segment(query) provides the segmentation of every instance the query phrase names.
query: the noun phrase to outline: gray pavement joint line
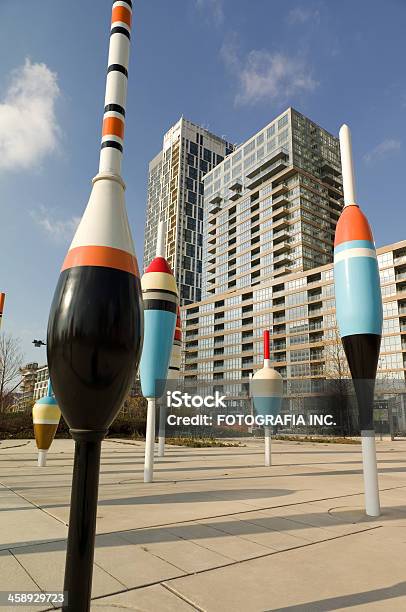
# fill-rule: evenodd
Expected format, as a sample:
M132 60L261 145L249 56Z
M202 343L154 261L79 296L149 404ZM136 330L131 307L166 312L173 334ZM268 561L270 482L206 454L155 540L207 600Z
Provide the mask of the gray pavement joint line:
M151 551L147 546L141 546L141 549L145 552L146 552L152 556L170 565L184 574L185 570L172 562L159 555L155 552ZM124 541L128 543L128 542L129 541L122 538Z
M0 451L2 450L7 450L13 448L17 448L21 447L26 446L30 443L30 440L21 444L11 446L7 446L3 449L1 443L3 441L0 441Z
M174 595L179 599L183 601L194 608L197 612L206 612L206 610L197 605L197 604L187 597L179 592L172 586L171 586L165 583L167 582L162 582L161 585L164 588Z
M41 587L28 570L17 557L16 557L11 549L7 549L16 561L21 567L26 574L27 574L34 584L38 587L39 591L43 592L43 590Z
M223 552L219 553L210 548L207 547L202 544L197 540L192 538L187 538L177 534L169 529L168 531L174 535L182 540L187 541L191 541L194 545L199 546L199 547L212 553L216 552L222 556L226 559L228 559L233 562L237 560L229 556ZM227 533L228 536L233 535L228 533ZM222 531L218 530L216 530L220 533ZM222 532L225 533L227 532Z
M310 542L280 550L270 551L269 553L265 553L246 559L236 561L232 561L228 563L192 572L186 573L182 576L172 578L161 581L158 580L135 587L130 587L124 590L114 592L94 597L92 597L92 601L114 596L131 591L135 591L139 589L157 585L162 585L163 582L167 583L180 578L186 578L221 569L226 568L275 555L282 554L290 551L308 547L336 540L355 535L366 533L370 531L376 530L381 528L381 526L376 526L348 534L344 534L335 536L314 542Z
M115 576L105 568L101 565L95 561L94 560L94 565L96 566L100 569L107 574L116 581L120 583L125 589L128 589L128 586L117 577Z
M38 505L34 502L24 496L2 482L0 480L0 486L2 486L6 489L33 506L35 508L39 510L50 517L67 527L69 523L67 523L58 517L49 512L42 507Z

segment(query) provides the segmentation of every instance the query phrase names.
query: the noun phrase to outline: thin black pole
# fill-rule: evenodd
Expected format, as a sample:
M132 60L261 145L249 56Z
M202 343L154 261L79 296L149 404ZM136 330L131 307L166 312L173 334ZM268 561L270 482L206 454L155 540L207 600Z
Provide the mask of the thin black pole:
M88 612L90 608L91 595L97 508L101 444L106 432L75 430L69 430L75 442L75 453L73 474L67 550L65 571L64 590L67 595L67 603L62 610L72 612Z

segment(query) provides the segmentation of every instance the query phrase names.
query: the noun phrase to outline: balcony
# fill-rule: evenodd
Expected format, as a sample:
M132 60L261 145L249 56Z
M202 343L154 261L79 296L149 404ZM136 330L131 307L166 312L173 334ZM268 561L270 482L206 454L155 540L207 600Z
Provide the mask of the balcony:
M272 350L275 351L287 350L286 349L286 344L285 342L277 343L279 342L274 342Z
M290 262L291 260L288 254L289 253L283 253L276 256L275 256L273 260L274 264L278 264Z
M275 210L272 211L272 216L274 224L275 223L288 215L288 211L284 207L280 207Z
M272 191L272 197L274 198L280 195L288 192L289 190L286 184L284 183L279 183Z
M288 164L288 154L284 150L280 150L278 153L274 154L264 163L259 168L257 167L247 175L247 178L251 179L251 182L247 185L248 189L252 189L258 186L263 182L287 168Z
M340 171L333 162L326 160L322 163L321 167L321 171L322 173L326 172L330 172L331 174L336 176L340 176L341 172Z
M232 191L237 191L237 192L241 191L243 186L241 182L242 181L236 180L230 185L229 189Z
M289 201L286 195L282 195L276 198L273 197L272 199L272 203L273 209L275 209L279 207L288 203Z
M220 194L220 192L216 192L213 196L209 201L209 204L219 204L221 203L223 199Z
M285 227L282 229L273 233L273 240L288 238L289 236L289 234Z
M285 251L289 251L290 247L289 243L285 240L281 240L275 244L275 240L274 243L273 250L276 256L277 255L278 256ZM275 261L279 261L275 255L274 260Z
M228 198L233 201L237 201L242 195L242 194L238 192L235 192Z

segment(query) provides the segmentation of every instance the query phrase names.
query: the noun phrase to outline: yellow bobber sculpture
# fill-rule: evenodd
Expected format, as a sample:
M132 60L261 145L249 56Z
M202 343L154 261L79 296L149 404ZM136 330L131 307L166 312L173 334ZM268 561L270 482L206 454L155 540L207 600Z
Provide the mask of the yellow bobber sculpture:
M60 421L61 413L53 394L51 382L49 380L47 394L36 402L33 407L33 419L34 433L38 451L38 466L43 468L46 464L47 454L54 438Z

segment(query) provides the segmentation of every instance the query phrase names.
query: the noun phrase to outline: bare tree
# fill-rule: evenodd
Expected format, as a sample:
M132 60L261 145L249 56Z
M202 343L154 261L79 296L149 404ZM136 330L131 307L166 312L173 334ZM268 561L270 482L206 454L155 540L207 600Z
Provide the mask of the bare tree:
M343 434L349 434L353 430L353 425L351 415L351 409L348 396L350 387L349 384L351 377L346 356L343 348L341 339L337 324L326 333L324 352L324 374L326 379L330 381L330 391L338 405L338 409L341 415L343 428Z
M337 326L336 326L329 330L328 336L325 343L324 354L325 363L324 368L324 373L326 378L338 381L351 378L346 356L343 348L339 331Z
M6 408L11 397L12 392L18 385L18 379L20 376L20 368L22 364L23 358L21 350L20 340L9 334L0 334L0 414Z

